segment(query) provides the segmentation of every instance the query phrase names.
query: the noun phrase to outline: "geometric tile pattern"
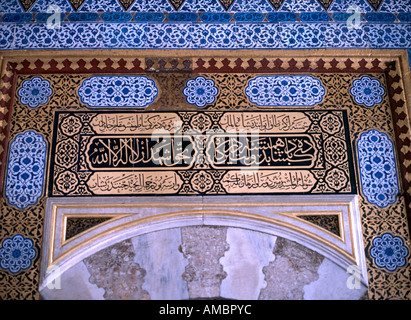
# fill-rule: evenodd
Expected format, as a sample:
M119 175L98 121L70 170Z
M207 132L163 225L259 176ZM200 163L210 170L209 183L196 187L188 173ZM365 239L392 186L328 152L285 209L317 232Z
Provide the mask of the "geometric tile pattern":
M0 249L0 268L8 271L13 274L19 273L21 271L29 269L31 267L33 259L36 257L37 253L34 247L34 243L32 239L23 236L19 234L17 234L10 238L5 238L2 243Z
M53 91L50 87L50 82L39 77L37 77L27 80L23 83L21 88L17 91L20 98L22 104L28 105L28 106L33 108L38 106L47 102L50 96L52 95Z
M396 202L399 191L399 184L397 174L397 170L394 152L394 145L386 133L372 129L367 132L362 133L357 143L357 148L360 173L360 179L363 193L369 203L374 204L381 208L385 207Z
M351 88L350 92L354 99L356 103L365 105L367 107L371 107L382 102L385 91L378 79L373 79L367 76L364 76L359 79L355 79Z
M373 259L375 264L380 268L384 268L389 271L394 271L398 268L405 266L407 262L407 258L409 253L409 249L405 246L404 241L401 237L395 236L389 233L386 233L381 236L375 237L372 242L372 246L370 250L370 254Z
M194 79L188 80L184 89L183 88L183 93L188 103L195 105L198 107L203 107L207 104L213 103L218 93L218 89L215 85L214 81L211 79L207 79L201 76L199 76Z

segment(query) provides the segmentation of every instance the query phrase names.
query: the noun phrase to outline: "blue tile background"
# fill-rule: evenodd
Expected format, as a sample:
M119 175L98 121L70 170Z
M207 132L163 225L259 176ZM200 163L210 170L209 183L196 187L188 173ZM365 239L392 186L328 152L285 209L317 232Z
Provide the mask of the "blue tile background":
M37 49L149 48L220 49L265 49L367 48L378 49L406 49L411 52L411 0L384 0L376 12L366 0L334 0L327 10L316 0L285 0L278 10L267 0L235 0L227 11L218 0L185 0L177 12L168 0L135 0L126 13L118 0L87 0L75 11L68 0L37 0L26 13L17 0L0 0L0 50ZM50 5L57 5L61 10L60 29L48 29L47 21L56 12L48 10ZM358 12L352 10L356 5Z

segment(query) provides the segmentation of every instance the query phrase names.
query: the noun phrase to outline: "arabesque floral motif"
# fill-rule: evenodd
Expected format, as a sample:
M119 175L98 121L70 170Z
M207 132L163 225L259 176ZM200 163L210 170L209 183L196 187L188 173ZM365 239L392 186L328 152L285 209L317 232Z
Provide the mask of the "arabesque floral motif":
M21 87L18 91L19 98L22 104L27 105L32 108L38 107L40 105L47 103L50 97L53 93L53 91L48 80L45 80L40 77L35 77L31 79L26 80L22 83Z
M219 91L212 79L207 79L203 76L199 76L194 79L191 79L186 82L186 86L183 90L183 94L184 94L188 103L195 105L198 107L204 107L205 105L213 103Z
M17 234L11 238L5 238L0 249L0 267L5 270L7 270L14 274L19 273L20 271L29 269L31 267L33 260L37 254L34 248L34 243L30 238L26 238L21 235Z
M368 76L363 76L359 79L354 79L350 92L354 99L356 103L363 105L367 107L371 107L382 102L384 94L385 94L385 90L378 79L373 79Z
M408 247L407 249L402 238L398 236L394 236L390 233L386 233L381 236L375 237L372 242L372 246L370 250L370 254L374 261L377 266L381 268L384 268L389 271L394 271L398 268L405 266L407 261L407 257L409 253Z

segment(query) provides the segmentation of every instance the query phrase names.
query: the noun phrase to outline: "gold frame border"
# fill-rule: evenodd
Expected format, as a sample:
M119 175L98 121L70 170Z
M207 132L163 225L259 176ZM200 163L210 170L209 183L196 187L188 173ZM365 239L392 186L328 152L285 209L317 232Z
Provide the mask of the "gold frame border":
M296 232L312 239L336 251L354 264L358 264L358 259L355 249L355 241L352 232L352 223L351 214L353 209L351 202L343 201L333 201L331 202L313 202L309 203L297 202L283 202L245 203L237 202L230 204L230 206L244 208L250 207L295 206L330 206L335 205L346 206L349 221L352 255L343 250L333 243L298 226L273 218L255 214L234 210L219 209L211 210L215 207L219 208L227 206L227 203L215 202L217 203L162 203L158 204L152 203L104 203L99 204L87 203L80 204L76 203L70 204L63 204L53 203L51 210L50 231L47 264L48 268L56 264L79 249L108 235L116 232L150 222L163 220L168 218L200 215L201 217L210 216L219 216L223 215L254 220L275 225L292 230ZM58 215L56 210L70 208L70 209L81 208L105 208L109 207L120 208L126 207L133 208L153 208L157 207L174 209L175 208L191 208L200 206L204 209L176 211L141 218L112 227L85 240L75 245L71 248L58 256L54 258L55 245ZM119 217L103 223L88 230L88 231L122 218L136 215L137 213L128 214L118 213ZM71 214L62 214L62 226L60 242L62 244L64 233L63 227L65 216ZM334 235L323 229L322 231L345 243L345 240L339 239ZM279 214L293 219L298 219L290 215ZM108 213L107 216L113 216L118 214ZM99 216L94 213L89 216ZM319 229L320 227L309 224ZM76 213L72 215L82 215Z

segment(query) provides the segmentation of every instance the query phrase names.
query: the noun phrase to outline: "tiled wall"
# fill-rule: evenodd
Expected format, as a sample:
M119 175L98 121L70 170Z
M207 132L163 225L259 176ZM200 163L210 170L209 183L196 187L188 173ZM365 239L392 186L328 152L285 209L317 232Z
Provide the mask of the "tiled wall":
M142 0L128 1L124 0L84 1L69 0L37 1L0 0L0 50L27 49L86 49L101 48L120 49L124 48L217 49L268 49L353 48L390 49L411 49L411 0L383 0L376 11L372 5L379 1L352 0L348 1L337 0L329 1L327 11L324 6L325 0L286 0L280 1L258 0L247 1L241 0L228 1L208 0L160 0L150 1ZM55 13L57 6L62 14ZM353 10L354 5L358 8L357 12ZM273 4L277 3L278 9Z

